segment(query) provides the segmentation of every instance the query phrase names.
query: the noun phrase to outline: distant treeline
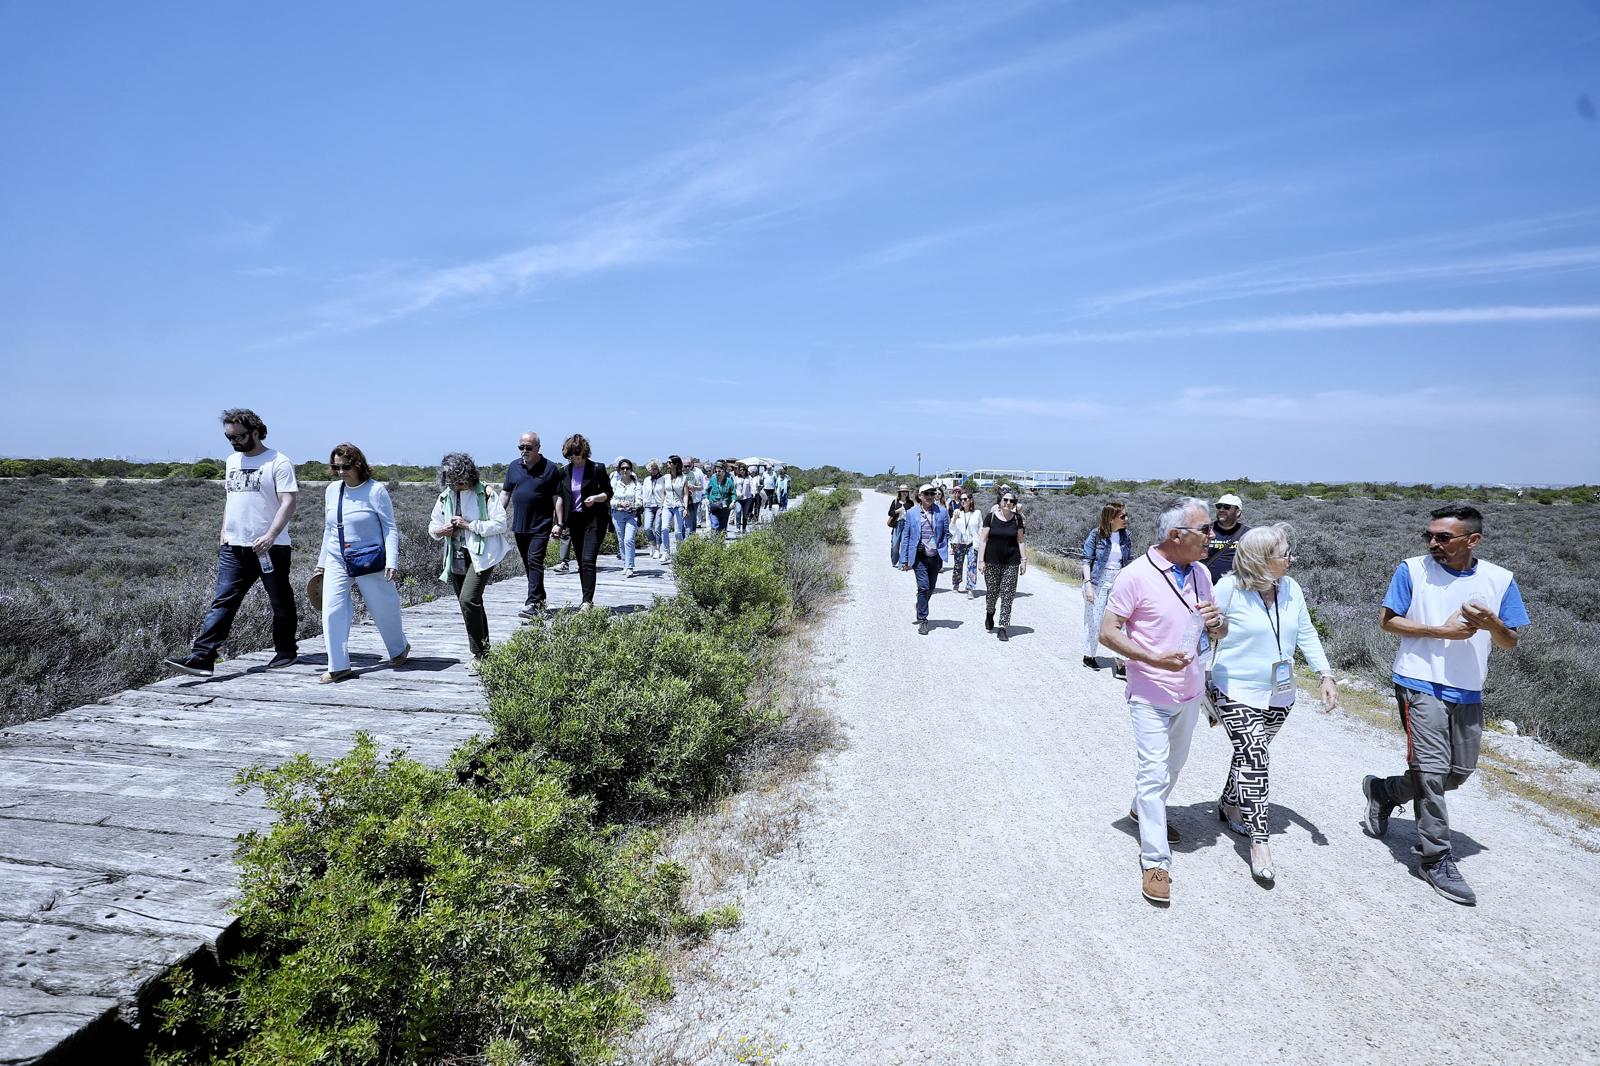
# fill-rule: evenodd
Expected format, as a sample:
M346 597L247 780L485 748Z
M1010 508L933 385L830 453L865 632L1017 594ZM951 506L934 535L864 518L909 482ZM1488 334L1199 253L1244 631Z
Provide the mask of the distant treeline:
M0 478L22 478L29 477L70 478L182 479L217 480L224 475L224 459L204 458L191 462L137 462L119 459L85 459L56 457L39 459L0 459ZM829 465L815 468L786 468L791 480L791 493L797 495L822 486L856 485L864 480L864 475ZM379 464L372 467L375 478L383 482L433 482L436 474L435 466ZM307 461L295 465L297 478L307 481L327 481L333 478L326 462ZM507 464L493 464L479 468L485 482L499 484L504 478Z
M1064 494L1082 497L1149 492L1163 493L1172 496L1192 496L1213 500L1225 493L1234 493L1248 500L1315 498L1330 500L1361 498L1379 500L1427 500L1454 499L1513 502L1520 500L1547 504L1600 502L1600 485L1549 487L1474 486L1361 482L1315 482L1253 481L1247 478L1212 481L1185 479L1115 480L1080 474L1071 489L1061 490ZM893 492L896 483L910 483L904 474L897 477L893 472L869 480L884 491Z

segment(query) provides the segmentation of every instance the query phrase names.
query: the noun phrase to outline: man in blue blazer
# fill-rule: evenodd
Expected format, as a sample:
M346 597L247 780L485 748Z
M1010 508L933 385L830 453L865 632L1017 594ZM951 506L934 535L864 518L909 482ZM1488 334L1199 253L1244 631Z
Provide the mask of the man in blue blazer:
M902 571L915 569L917 582L916 619L920 634L926 635L929 629L928 604L944 562L948 559L949 549L948 513L937 504L935 488L925 483L918 491L919 505L907 512L904 531L900 539L899 566Z

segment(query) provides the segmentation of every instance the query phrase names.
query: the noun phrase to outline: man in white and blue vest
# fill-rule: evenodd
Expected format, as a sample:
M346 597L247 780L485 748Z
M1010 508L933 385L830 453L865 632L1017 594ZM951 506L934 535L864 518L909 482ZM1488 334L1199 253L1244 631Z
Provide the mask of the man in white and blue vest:
M1385 778L1368 775L1361 783L1367 804L1363 825L1371 836L1384 837L1392 809L1415 802L1422 874L1440 895L1457 903L1474 906L1477 898L1454 862L1445 794L1467 781L1478 761L1483 723L1482 697L1491 646L1514 649L1529 619L1512 571L1474 557L1482 538L1482 514L1469 505L1452 505L1433 511L1424 537L1429 554L1408 559L1398 566L1383 604L1381 627L1401 640L1392 676L1402 722L1407 732L1407 774Z

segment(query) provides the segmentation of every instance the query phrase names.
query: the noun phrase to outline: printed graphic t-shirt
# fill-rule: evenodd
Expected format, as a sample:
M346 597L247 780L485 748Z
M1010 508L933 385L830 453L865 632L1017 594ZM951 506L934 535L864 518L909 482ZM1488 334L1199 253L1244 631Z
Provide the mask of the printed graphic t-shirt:
M226 459L224 481L226 497L223 531L229 546L247 546L267 532L278 509L280 494L298 492L298 487L293 464L284 454L268 448L256 457L233 451ZM274 540L274 545L290 545L288 526Z

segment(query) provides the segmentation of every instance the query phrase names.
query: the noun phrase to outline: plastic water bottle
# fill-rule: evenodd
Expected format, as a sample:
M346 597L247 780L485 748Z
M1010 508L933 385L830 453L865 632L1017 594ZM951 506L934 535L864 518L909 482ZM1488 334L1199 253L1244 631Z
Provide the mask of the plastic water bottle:
M274 572L274 566L270 556L270 550L263 551L259 549L256 553L258 558L260 570L264 574L268 574Z
M1183 640L1182 649L1193 658L1198 655L1200 639L1204 626L1201 616L1196 612L1191 612L1187 623Z

